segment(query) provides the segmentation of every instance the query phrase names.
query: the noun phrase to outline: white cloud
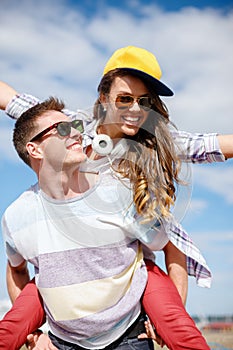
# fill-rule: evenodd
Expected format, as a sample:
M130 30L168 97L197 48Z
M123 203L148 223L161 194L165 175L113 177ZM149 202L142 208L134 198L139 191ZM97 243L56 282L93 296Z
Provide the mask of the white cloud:
M0 13L1 29L0 35L1 45L1 57L0 66L3 73L2 78L15 86L20 91L24 90L33 92L43 98L55 93L63 97L73 108L77 106L85 108L93 102L95 95L95 90L105 63L112 51L119 47L132 44L144 47L156 54L164 72L164 80L177 91L175 98L167 99L173 120L183 129L201 131L216 130L220 132L229 132L230 112L233 106L231 95L232 85L232 67L231 59L233 51L232 39L233 27L233 14L224 15L219 12L208 9L202 10L187 8L180 11L167 13L161 10L155 5L141 6L142 15L141 19L122 9L105 8L104 14L100 12L96 17L87 18L82 14L65 5L62 1L52 2L40 1L36 6L36 12L33 2L23 0L19 9L16 1L11 1L10 5L4 0Z
M3 126L1 126L2 123L0 123L0 140L1 140L0 147L0 160L5 159L7 159L11 161L18 162L18 158L13 146L12 137L12 131L9 127ZM1 118L1 113L0 116Z
M208 263L211 267L211 268L218 269L222 272L222 264L225 265L225 270L227 266L227 270L232 268L232 256L231 251L232 253L233 239L233 230L220 230L219 228L215 232L214 230L208 231L195 231L191 232L191 236L195 243L201 250L204 255L207 259Z
M224 242L227 244L233 243L233 230L229 230L230 231L206 231L200 232L202 231L197 232L193 232L193 234L197 239L201 239L202 241L206 241L210 243L210 238L212 242Z
M171 111L172 118L180 128L196 131L210 131L229 132L230 118L230 112L233 106L231 95L233 74L231 68L232 62L233 46L231 38L233 31L233 13L224 16L220 12L209 9L203 10L189 8L173 13L166 13L154 6L150 6L146 16L141 19L136 19L130 14L117 10L109 10L107 17L95 19L88 28L94 41L98 40L103 47L113 50L117 47L131 43L147 48L157 55L164 72L164 80L174 88L176 95L174 99L166 99ZM105 30L112 27L113 31Z
M233 204L233 174L231 165L228 167L224 166L224 170L222 169L223 165L219 165L214 167L214 169L210 167L210 168L202 166L193 166L194 181L201 186L206 188L211 191L225 198L225 199L229 204Z
M189 209L192 214L197 215L197 214L202 212L202 211L208 207L208 202L206 200L202 199L192 199L190 203Z

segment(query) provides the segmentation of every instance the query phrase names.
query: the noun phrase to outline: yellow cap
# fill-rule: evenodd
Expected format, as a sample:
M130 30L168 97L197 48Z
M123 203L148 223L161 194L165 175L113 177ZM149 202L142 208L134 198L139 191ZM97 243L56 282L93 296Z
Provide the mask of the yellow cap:
M172 96L173 92L164 84L160 80L162 73L160 67L156 58L152 53L142 48L137 47L133 46L126 46L128 47L121 48L115 51L108 61L104 69L104 75L110 71L118 68L122 68L132 70L137 73L138 76L146 79L153 83L158 95L167 96Z

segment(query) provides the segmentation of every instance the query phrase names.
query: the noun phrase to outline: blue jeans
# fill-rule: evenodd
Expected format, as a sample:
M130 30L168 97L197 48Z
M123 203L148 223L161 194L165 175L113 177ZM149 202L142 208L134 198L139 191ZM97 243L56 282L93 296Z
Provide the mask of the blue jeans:
M133 338L127 338L127 336L123 336L117 341L111 344L103 349L101 350L153 350L154 348L153 343L151 339L146 339L138 340L137 337ZM52 334L49 331L49 336L54 346L55 346L60 350L85 350L84 348L74 344L67 342L63 341L63 340L56 337Z

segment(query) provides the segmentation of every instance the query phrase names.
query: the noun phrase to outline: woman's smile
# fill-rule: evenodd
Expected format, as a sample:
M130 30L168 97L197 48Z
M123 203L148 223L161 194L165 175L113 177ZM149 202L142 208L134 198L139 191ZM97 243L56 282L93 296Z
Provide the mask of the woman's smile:
M140 121L144 119L143 118L142 116L124 115L123 115L122 114L121 119L123 119L123 123L124 122L127 124L138 126L140 126Z

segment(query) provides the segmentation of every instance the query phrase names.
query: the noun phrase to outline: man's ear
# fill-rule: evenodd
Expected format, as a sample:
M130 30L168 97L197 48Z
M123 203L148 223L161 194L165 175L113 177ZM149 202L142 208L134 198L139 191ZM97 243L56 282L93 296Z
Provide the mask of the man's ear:
M41 148L40 149L39 145L34 142L28 142L26 145L26 149L29 155L30 156L35 159L42 159L43 157L43 152Z

